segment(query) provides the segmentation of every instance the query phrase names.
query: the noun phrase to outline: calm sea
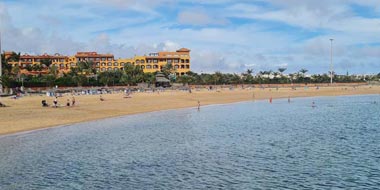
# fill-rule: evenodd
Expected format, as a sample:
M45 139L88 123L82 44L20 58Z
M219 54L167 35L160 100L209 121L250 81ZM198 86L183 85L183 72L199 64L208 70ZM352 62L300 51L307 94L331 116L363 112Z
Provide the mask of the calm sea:
M380 189L380 95L363 96L304 98L292 99L291 104L285 100L275 100L270 104L266 101L260 101L202 107L199 112L194 108L148 113L84 123L21 134L0 137L0 190L15 189L144 189ZM311 108L314 100L316 107Z

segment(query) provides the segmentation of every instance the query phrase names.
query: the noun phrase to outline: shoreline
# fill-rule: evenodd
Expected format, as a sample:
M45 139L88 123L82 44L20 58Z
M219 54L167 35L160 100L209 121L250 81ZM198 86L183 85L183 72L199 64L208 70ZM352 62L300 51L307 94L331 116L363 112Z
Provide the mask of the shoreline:
M50 103L54 97L38 96L28 96L17 100L0 98L0 101L11 107L0 108L0 126L5 126L0 129L0 138L7 136L16 135L43 130L51 128L62 127L79 123L95 121L105 119L110 119L130 115L189 108L197 108L196 101L201 100L201 106L221 105L258 100L262 101L271 97L274 99L289 98L311 97L334 96L380 94L380 86L367 86L355 87L340 86L334 87L320 87L319 89L309 88L293 90L288 88L273 88L261 89L257 88L251 89L233 89L235 90L222 89L219 91L194 91L191 93L180 91L169 91L158 93L134 93L131 98L123 98L123 94L104 94L103 97L107 100L103 102L99 102L97 95L75 96L78 103L75 107L47 108L42 108L40 103L42 99L46 99ZM66 96L58 99L62 105L69 96ZM253 100L253 93L255 97Z

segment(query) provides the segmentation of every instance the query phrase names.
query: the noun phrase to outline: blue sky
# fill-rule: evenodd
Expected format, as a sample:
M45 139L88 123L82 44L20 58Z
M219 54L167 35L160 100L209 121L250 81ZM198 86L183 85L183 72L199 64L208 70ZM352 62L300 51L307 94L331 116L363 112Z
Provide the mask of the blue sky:
M1 0L0 5L0 29L2 33L3 49L32 54L51 53L73 54L77 51L97 51L101 53L114 53L116 57L130 57L136 54L141 55L157 51L171 51L183 47L191 48L192 70L199 72L213 72L218 71L240 73L252 68L255 72L262 70L276 70L280 67L287 67L286 73L295 72L305 67L311 73L325 73L329 70L330 56L330 38L333 38L334 69L338 74L353 73L380 73L380 3L376 0L218 0L154 0L70 0L60 1L50 0Z

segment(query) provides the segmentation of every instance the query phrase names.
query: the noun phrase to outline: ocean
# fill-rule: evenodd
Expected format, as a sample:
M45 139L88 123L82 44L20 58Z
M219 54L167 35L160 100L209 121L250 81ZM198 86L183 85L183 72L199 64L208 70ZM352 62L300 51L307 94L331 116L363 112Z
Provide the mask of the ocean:
M200 110L192 108L146 113L107 119L5 136L0 137L0 190L17 189L39 190L62 189L220 189L379 189L380 182L380 95L375 95L355 96L296 98L289 103L287 99L268 101L253 101L222 105L202 106Z

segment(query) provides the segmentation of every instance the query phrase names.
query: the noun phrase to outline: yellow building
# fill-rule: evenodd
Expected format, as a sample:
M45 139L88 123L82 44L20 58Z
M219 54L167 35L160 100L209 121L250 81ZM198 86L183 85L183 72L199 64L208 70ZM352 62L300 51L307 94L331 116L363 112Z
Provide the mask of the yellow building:
M25 54L20 56L20 62L8 62L13 66L18 65L22 69L27 67L27 65L41 64L41 59L52 59L52 65L56 65L60 72L68 72L72 67L76 67L78 62L85 61L92 61L95 65L97 71L99 72L121 70L124 68L125 64L130 64L138 66L142 68L145 73L152 72L161 71L164 65L171 63L175 72L177 76L181 76L190 71L190 49L182 48L174 52L165 52L149 53L148 55L140 56L135 56L132 58L123 58L115 59L113 54L99 54L96 52L78 52L73 56L66 56L58 54L50 55L45 54L43 55L31 55ZM7 51L6 54L10 54Z

